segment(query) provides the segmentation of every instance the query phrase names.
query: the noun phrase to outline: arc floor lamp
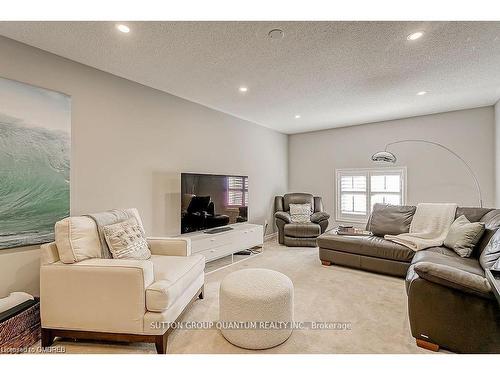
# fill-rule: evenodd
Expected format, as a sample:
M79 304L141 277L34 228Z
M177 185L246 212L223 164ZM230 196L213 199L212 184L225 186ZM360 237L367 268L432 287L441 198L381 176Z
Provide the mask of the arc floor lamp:
M464 164L472 178L473 178L478 195L478 198L480 207L483 207L482 196L480 186L477 177L468 163L459 155L455 152L449 148L439 143L431 141L419 139L407 139L403 140L400 140L386 144L384 151L379 151L372 155L372 161L377 162L390 163L394 163L398 160L395 155L387 150L389 146L401 143L413 142L420 143L424 143L434 145L443 149L447 151L453 155L457 158Z

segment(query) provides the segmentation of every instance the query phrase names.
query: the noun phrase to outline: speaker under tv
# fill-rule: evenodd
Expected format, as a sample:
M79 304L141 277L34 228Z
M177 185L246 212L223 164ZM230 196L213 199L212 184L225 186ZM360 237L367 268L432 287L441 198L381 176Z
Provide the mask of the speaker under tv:
M204 174L186 173L181 173L181 233L186 233L200 231L217 232L218 228L223 228L229 226L227 225L248 221L248 176Z

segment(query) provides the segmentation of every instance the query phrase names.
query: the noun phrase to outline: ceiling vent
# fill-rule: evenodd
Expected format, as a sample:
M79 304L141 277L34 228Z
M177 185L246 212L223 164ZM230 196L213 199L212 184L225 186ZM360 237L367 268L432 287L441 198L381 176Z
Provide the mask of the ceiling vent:
M283 30L279 29L273 29L268 33L268 37L273 40L279 40L283 38L284 38L284 34Z

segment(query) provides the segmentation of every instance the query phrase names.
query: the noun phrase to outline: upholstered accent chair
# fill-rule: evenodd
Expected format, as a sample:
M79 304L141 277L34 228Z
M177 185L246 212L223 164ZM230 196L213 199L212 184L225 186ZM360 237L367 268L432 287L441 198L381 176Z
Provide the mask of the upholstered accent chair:
M132 342L154 342L158 353L166 353L168 336L172 329L172 323L178 320L191 303L203 296L205 259L202 255L191 255L191 240L183 238L147 238L152 256L148 260L125 259L107 259L102 256L98 229L94 220L86 216L65 218L56 224L55 242L41 245L40 293L41 304L42 347L50 347L55 337ZM136 209L129 209L136 217L142 227L142 222Z
M324 233L328 226L329 214L323 211L322 197L316 197L311 194L305 193L290 193L283 196L275 196L275 221L278 228L278 242L287 246L291 246L300 247L298 246L312 247L316 247L316 238L323 233ZM310 222L293 223L290 213L290 204L310 204L311 208Z

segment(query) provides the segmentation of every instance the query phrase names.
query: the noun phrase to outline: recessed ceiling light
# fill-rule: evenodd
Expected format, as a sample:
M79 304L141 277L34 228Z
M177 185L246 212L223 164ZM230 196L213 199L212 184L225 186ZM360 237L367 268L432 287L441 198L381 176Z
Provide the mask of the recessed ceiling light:
M301 118L301 115L300 114L296 114L295 117L295 119L297 119Z
M415 95L422 96L424 95L427 94L427 91L421 91L419 92Z
M248 90L248 88L244 86L240 86L242 87L239 87L239 91L244 93L245 92L249 91Z
M127 26L123 24L117 24L116 27L120 32L124 33L128 33L130 32L130 28Z
M415 32L413 33L412 33L407 36L407 40L411 41L416 40L422 37L425 34L422 32Z

